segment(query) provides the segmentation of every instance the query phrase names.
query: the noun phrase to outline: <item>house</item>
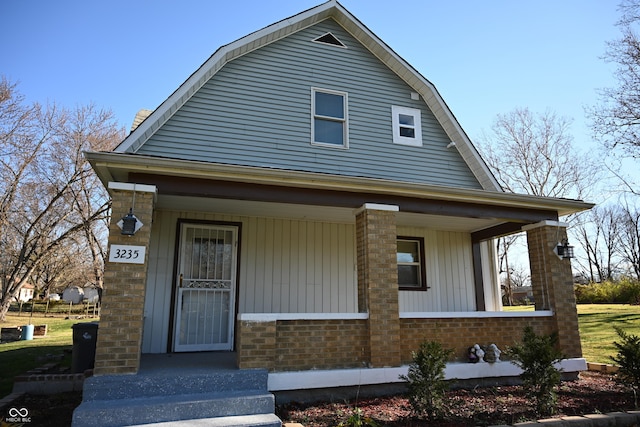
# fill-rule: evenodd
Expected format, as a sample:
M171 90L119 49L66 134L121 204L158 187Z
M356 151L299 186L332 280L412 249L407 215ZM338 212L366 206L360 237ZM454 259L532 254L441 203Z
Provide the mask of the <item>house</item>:
M35 286L31 284L27 283L21 287L19 293L17 297L17 301L20 302L26 302L30 301L34 298Z
M531 286L522 286L516 287L512 290L512 297L514 301L519 304L528 304L534 301L533 290Z
M79 304L83 301L84 297L84 289L78 286L69 286L63 290L62 295L62 299L66 302L74 304Z
M100 298L101 289L93 285L89 285L83 288L83 301L85 301L90 304L94 304L98 302L99 302Z
M559 332L566 373L586 369L580 345L570 260L558 257L553 249L567 236L561 217L593 207L582 201L504 193L434 85L406 62L339 3L331 0L221 47L111 152L89 152L85 155L110 193L113 209L94 372L74 424L79 426L95 400L122 398L124 391L99 399L96 390L126 383L131 389L150 359L163 360L167 384L196 356L214 363L221 354L231 355L237 371L264 371L270 393L396 383L411 361L411 353L425 340L438 340L456 352L446 371L449 377L478 378L518 375L511 364L466 364L467 348L475 343L505 347L520 339L527 324L540 333ZM502 313L493 238L520 231L526 231L536 312ZM192 393L190 381L181 380L172 392ZM190 415L164 414L165 419Z

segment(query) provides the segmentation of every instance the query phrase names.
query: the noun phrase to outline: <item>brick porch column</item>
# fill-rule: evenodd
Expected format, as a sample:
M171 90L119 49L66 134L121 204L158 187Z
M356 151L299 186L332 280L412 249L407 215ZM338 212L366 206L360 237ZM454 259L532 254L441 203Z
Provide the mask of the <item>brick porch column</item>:
M365 204L356 213L357 258L358 280L358 300L359 312L369 312L368 327L371 359L370 363L372 367L401 366L400 331L397 268L397 245L396 218L397 206Z
M156 189L156 186L111 182L109 186L112 203L112 213L109 231L109 247L111 252L112 245L145 247L145 256L141 263L121 262L107 262L105 266L104 288L102 298L102 304L97 341L94 375L111 374L134 374L138 371L140 359L143 323L143 313L146 283L148 253ZM122 235L117 223L133 207L134 214L144 225L132 236ZM124 254L123 261L130 261L129 254Z
M545 221L523 227L527 234L532 284L536 310L552 310L554 314L555 329L558 333L560 350L568 357L582 357L582 352L578 326L578 319L570 259L560 259L554 252L554 248L567 237L566 230L566 224L554 221Z

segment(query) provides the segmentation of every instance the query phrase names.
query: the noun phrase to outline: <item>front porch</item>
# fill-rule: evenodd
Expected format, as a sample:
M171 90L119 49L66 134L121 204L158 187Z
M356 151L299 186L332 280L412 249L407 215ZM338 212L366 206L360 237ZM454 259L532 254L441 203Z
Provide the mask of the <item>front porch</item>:
M411 353L425 340L436 340L453 347L456 359L463 359L469 345L494 343L503 348L519 340L525 325L531 325L539 333L559 332L561 349L570 357L581 357L570 262L555 255L552 249L566 236L565 225L549 219L517 227L527 232L533 286L538 311L529 316L504 315L500 312L494 251L490 240L506 232L504 226L489 226L502 219L476 219L478 204L450 212L470 217L435 216L437 201L407 202L405 213L402 206L365 203L355 210L342 206L320 209L310 205L292 205L288 199L284 203L156 196L156 186L116 183L111 186L115 218L124 215L136 194L136 214L145 226L134 236L122 236L118 227L111 227L110 244L137 244L146 249L144 262L137 264L114 262L107 264L103 314L96 355L95 375L136 373L143 353L171 353L179 351L175 340L206 327L181 330L179 309L189 310L189 323L211 318L211 307L205 299L187 307L181 292L193 282L195 296L209 282L222 320L214 338L236 352L238 368L259 368L274 372L301 370L398 367L411 361ZM188 286L180 259L181 224L195 230L202 229L207 238L195 233L190 247L220 249L236 268L226 268L230 279L193 279ZM408 267L426 273L416 288L399 287L397 244L401 236L409 236L419 253ZM200 214L189 205L185 210L174 210L177 203L183 206L185 201L199 204ZM211 237L211 230L222 230L231 237L226 240ZM512 214L520 220L530 212L525 209ZM257 211L274 217L249 215ZM511 222L506 229L513 230L517 222ZM530 214L530 221L542 214Z
M518 369L508 362L474 365L465 362L469 345L494 343L503 349L521 339L524 326L533 326L537 333L559 332L561 349L568 357L566 371L575 373L587 368L581 355L570 263L552 253L558 241L566 236L564 226L556 220L538 220L542 214L516 209L518 223L490 226L505 219L475 218L479 204L450 207L443 213L437 200L416 201L399 198L402 205L365 203L354 209L344 205L319 208L286 200L271 202L198 197L158 196L154 185L111 183L114 221L128 212L135 194L135 214L144 225L134 236L123 236L117 226L111 225L110 244L141 247L144 263L110 262L106 267L102 318L96 353L95 376L89 381L76 425L88 425L91 416L118 412L131 417L135 411L129 400L143 406L158 419L209 418L219 398L229 403L226 387L231 387L232 399L246 396L245 405L273 414L274 395L298 397L311 391L356 387L404 387L398 376L406 373L412 354L424 340L435 340L454 350L454 358L447 368L447 377L477 381L518 376ZM497 277L491 239L517 228L527 233L537 311L530 313L502 313L496 300ZM224 280L217 277L194 278L187 284L182 253L183 236L191 236L190 247L197 247L213 265L228 266ZM399 287L398 241L410 239L426 257L412 259L426 275L418 288ZM235 352L180 353L175 343L194 330L198 339L208 327L213 306L218 307L217 333L207 335ZM216 305L204 299L190 306L182 296L185 288L194 294L210 288ZM193 321L193 329L178 329L179 320ZM247 382L260 387L239 390L232 387ZM349 203L358 203L364 195L350 194ZM210 230L224 231L229 238L209 234ZM183 233L185 229L202 230L207 233ZM236 415L245 412L241 403ZM246 375L258 378L238 380Z

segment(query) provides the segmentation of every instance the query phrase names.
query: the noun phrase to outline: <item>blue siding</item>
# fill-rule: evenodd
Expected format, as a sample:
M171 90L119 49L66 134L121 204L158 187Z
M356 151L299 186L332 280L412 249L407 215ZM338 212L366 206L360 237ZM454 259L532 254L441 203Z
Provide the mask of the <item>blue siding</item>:
M141 147L137 153L164 157L273 168L444 185L480 189L480 185L456 149L446 149L449 139L423 100L410 100L411 88L361 45L333 20L329 19L241 57L227 64ZM348 92L349 136L349 150L311 146L311 87ZM391 105L417 108L422 111L423 147L396 145L392 143ZM347 45L347 49L310 42L315 38L329 31Z

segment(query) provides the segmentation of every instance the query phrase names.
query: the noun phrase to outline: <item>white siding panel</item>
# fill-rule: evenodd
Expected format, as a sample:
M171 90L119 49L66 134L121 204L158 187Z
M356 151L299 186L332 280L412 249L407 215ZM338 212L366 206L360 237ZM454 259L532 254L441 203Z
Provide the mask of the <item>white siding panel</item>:
M448 232L412 227L398 227L398 235L416 237L423 237L425 241L425 256L427 284L430 288L426 291L399 291L399 302L400 312L420 312L475 311L475 300L471 244L470 234L462 233Z
M144 353L165 353L170 329L169 318L171 307L172 287L174 282L173 271L176 243L176 228L179 219L188 220L220 221L241 223L241 229L238 300L240 313L256 313L357 312L357 278L356 269L355 226L351 224L339 224L322 222L207 213L196 213L172 211L155 211L149 255L150 262L144 310L145 320L142 349Z

